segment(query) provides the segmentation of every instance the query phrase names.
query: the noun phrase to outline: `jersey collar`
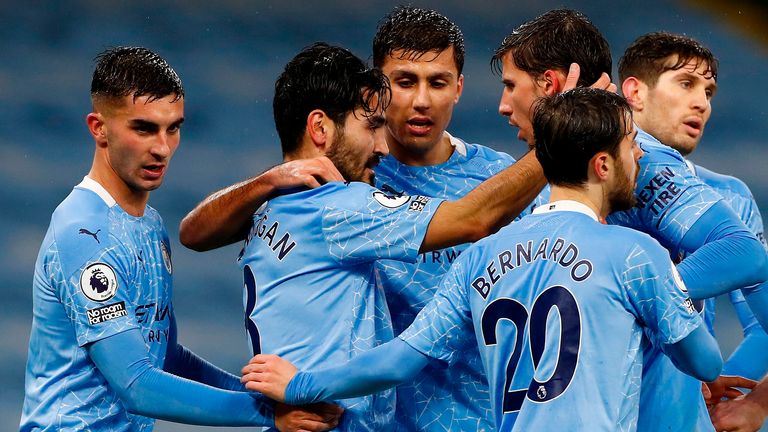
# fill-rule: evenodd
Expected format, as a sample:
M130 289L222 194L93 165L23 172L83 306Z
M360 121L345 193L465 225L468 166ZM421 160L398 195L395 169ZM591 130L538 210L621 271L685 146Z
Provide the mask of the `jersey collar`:
M559 211L568 211L581 213L588 216L597 222L599 220L595 212L589 207L583 203L571 200L558 200L560 201L551 202L540 206L534 209L532 214L541 214Z
M108 207L112 207L116 204L115 200L103 186L91 178L85 175L82 182L75 187L77 187L89 190L95 193L106 203Z
M444 134L449 138L450 143L454 148L456 152L462 156L466 157L467 153L467 149L465 143L461 140L452 136L451 134L444 130Z

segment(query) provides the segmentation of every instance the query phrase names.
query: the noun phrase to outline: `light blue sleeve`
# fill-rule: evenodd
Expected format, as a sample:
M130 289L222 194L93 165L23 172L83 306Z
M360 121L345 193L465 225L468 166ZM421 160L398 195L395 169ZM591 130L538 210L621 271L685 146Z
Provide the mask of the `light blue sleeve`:
M768 259L762 245L725 202L719 201L710 207L687 231L681 244L684 249L694 251L677 266L690 291L691 296L695 299L704 299L726 293L736 289L762 283L768 280ZM768 289L764 294L755 296L755 302L768 302ZM758 317L762 323L768 323L768 310L764 321ZM756 290L748 290L744 294L748 296Z
M345 364L337 367L305 372L298 372L286 387L285 398L286 403L296 405L328 400L351 398L372 394L409 381L428 364L429 358L408 345L398 338L376 347L357 356Z
M634 314L644 326L648 328L656 344L667 345L678 342L698 327L703 327L703 320L694 308L693 303L689 297L687 288L665 250L649 237L643 235L637 237L636 243L627 255L622 279L629 305Z
M717 343L707 329L689 297L687 288L665 250L652 239L642 236L628 255L626 261L626 271L621 275L629 301L642 323L650 330L650 334L654 341L672 360L678 369L701 380L710 381L716 379L722 367L722 360Z
M274 426L273 404L260 394L223 390L173 375L151 365L143 337L139 329L131 329L87 345L88 354L111 387L115 390L127 408L131 413L174 422L211 426Z
M381 191L364 184L349 184L351 192L345 196L346 201L326 204L322 214L322 231L328 244L330 254L340 263L348 265L380 259L392 259L410 262L415 261L432 217L443 200L420 195L414 196L399 195Z
M133 293L137 270L133 255L122 243L114 242L110 239L104 241L104 247L79 261L80 268L68 269L62 264L62 272L57 274L64 279L54 285L66 313L73 324L78 343L81 347L87 344L139 326L135 319Z
M768 336L764 330L758 323L740 292L736 291L729 294L730 299L733 304L744 331L744 338L725 363L723 370L724 375L742 376L750 379L759 380L768 372Z
M443 278L434 297L419 313L412 324L404 331L398 337L420 352L430 357L448 362L461 361L458 355L476 342L468 296L465 287L470 284L466 281L465 268L472 253L471 249L464 252L452 266Z

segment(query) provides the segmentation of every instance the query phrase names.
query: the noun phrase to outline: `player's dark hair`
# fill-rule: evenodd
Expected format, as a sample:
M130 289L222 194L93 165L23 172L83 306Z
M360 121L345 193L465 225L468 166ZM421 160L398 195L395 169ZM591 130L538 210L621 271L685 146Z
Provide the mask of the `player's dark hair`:
M149 96L148 102L171 95L175 95L175 100L181 99L184 95L183 85L177 73L162 57L146 48L140 47L120 47L106 49L95 58L96 64L91 85L91 98L103 98L118 99L130 95L135 99L142 96Z
M697 68L704 62L707 67L704 77L717 80L719 62L710 50L697 41L689 37L665 32L653 32L642 36L637 39L627 48L619 62L618 68L620 80L623 81L630 77L635 77L650 87L655 87L660 75L667 71L680 69L693 60Z
M581 69L578 86L589 86L599 79L602 73L611 74L612 60L608 43L601 33L582 13L567 9L555 9L519 26L505 38L492 57L491 63L495 73L502 74L502 59L507 53L511 53L512 59L516 67L535 78L540 76L547 70L560 70L567 73L571 63L578 63Z
M287 64L275 83L275 94L273 102L273 111L276 128L281 142L283 154L289 154L297 150L306 128L306 123L309 113L317 109L321 110L333 120L337 127L343 128L347 114L361 107L367 117L387 107L390 97L390 89L388 79L377 69L368 69L364 62L346 49L319 42L305 48Z
M573 186L583 186L588 178L588 161L599 152L606 152L614 157L618 157L620 143L631 129L632 120L630 107L624 98L612 92L588 88L578 88L550 97L540 99L534 109L533 122L537 158L541 164L548 182L554 185Z
M454 62L460 75L463 71L465 51L463 34L457 25L446 17L433 10L419 8L411 6L398 6L382 19L373 40L373 62L375 67L381 68L388 56L392 55L394 51L402 50L401 59L415 60L428 53L440 53L453 46Z

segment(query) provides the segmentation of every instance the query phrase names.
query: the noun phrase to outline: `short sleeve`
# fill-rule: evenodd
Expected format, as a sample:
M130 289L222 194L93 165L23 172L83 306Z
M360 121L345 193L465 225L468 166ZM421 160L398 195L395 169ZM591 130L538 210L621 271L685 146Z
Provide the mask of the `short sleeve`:
M103 248L89 258L84 260L80 266L72 271L60 272L61 279L55 282L57 293L68 317L73 322L78 345L84 345L139 326L134 317L133 308L134 300L132 296L136 269L129 257L130 252L120 245L114 244Z
M464 351L471 345L476 343L474 333L468 295L464 287L468 286L464 268L467 261L463 255L454 264L442 280L434 297L421 311L417 316L414 321L399 337L415 349L430 357L446 361L451 363L462 358L456 358L455 354Z
M636 317L646 326L655 342L663 344L672 344L678 342L703 323L701 316L695 309L684 283L666 252L651 238L644 236L630 250L625 261L625 269L622 274L622 281L630 306Z
M340 191L335 198L335 202L325 204L322 214L322 231L328 245L330 253L338 263L353 264L381 259L391 259L409 262L415 262L429 224L437 209L443 200L420 195L410 196L381 191L361 183Z

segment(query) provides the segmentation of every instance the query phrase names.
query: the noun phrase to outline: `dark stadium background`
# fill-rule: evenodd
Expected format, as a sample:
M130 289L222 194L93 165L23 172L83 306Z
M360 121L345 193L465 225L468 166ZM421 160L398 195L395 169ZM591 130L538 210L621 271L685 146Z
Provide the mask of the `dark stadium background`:
M186 119L182 142L163 188L153 193L150 202L164 217L171 236L175 274L175 304L182 342L211 361L235 373L248 358L242 323L241 277L234 261L239 245L204 254L191 252L178 245L178 224L183 215L209 192L260 172L281 159L271 113L272 84L282 67L299 49L319 39L342 45L367 59L376 23L395 4L387 1L343 2L217 2L213 7L206 1L141 1L129 2L84 0L61 2L1 2L0 7L0 189L0 280L3 284L0 296L0 431L17 429L23 396L23 379L31 317L31 281L35 257L53 209L90 168L93 144L83 121L89 110L88 94L93 57L106 46L143 45L158 51L179 71L186 88ZM764 175L768 151L764 145L768 132L766 77L768 73L768 12L762 1L731 1L725 7L713 1L622 0L613 2L549 0L506 2L445 0L438 2L414 1L416 5L435 7L456 21L465 32L467 53L464 95L455 112L451 132L471 142L480 142L519 157L524 147L496 111L501 85L488 66L492 51L515 26L551 8L565 5L585 12L608 37L616 62L624 48L639 34L660 29L689 34L710 46L721 59L719 89L713 103L715 112L694 161L717 171L738 175L750 185L763 211L768 211L768 179ZM722 303L718 330L723 349L729 352L742 337L729 307ZM203 430L159 422L156 431Z

